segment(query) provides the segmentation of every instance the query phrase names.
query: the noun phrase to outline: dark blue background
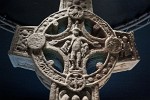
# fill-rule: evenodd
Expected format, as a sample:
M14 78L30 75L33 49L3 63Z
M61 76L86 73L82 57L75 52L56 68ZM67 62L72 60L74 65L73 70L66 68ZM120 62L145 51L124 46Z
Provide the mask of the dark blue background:
M150 64L149 66L150 60L150 25L146 26L146 27L135 32L135 37L138 51L141 58L141 61L130 71L128 71L120 73L113 74L111 78L107 84L102 88L101 92L102 100L150 100Z
M109 81L108 82L100 91L100 95L102 100L150 100L150 64L149 66L150 60L150 25L146 26L146 27L139 30L135 32L135 37L137 46L141 60L138 64L133 70L125 72L113 74ZM13 68L7 55L13 35L14 34L12 34L1 29L0 30L0 100L48 100L49 96L49 90L46 89L40 82L36 76L35 72L30 71L18 68ZM5 2L0 3L2 8L0 13L8 12L9 15L13 16L14 19L19 22L20 20L23 23L28 22L24 25L38 25L43 19L44 18L53 12L57 11L58 5L54 7L54 4L50 4L52 9L47 12L42 12L42 10L38 10L44 8L44 6L41 6L40 7L40 3L36 2L34 3L34 7L30 10L32 3L30 3L26 5L24 4L25 0L16 0L16 2L14 2L14 0L7 0L8 2L3 3ZM113 5L110 5L114 3L113 0L107 0L104 2L111 2L106 5L103 5L106 3L100 2L98 4L94 3L95 12L114 26L117 24L119 24L120 20L126 19L123 17L126 16L130 16L130 18L134 17L136 17L130 14L137 12L138 12L137 8L141 9L140 11L144 10L143 6L139 6L142 5L142 1L144 5L148 4L149 0L139 0L140 2L137 2L138 0L132 0L134 4L130 4L129 0L124 0L124 3L118 3L120 2L116 0L115 4L121 5L123 8L127 7L127 9L119 9L115 12L103 8L113 8L117 7ZM121 16L116 17L114 17L120 14L121 11L125 11L126 13L120 15ZM47 9L46 7L48 7L48 3L43 3L41 5L45 4L45 9ZM35 15L31 17L31 16L33 12L31 11L35 11ZM100 5L103 9L98 8L96 8ZM131 7L128 8L129 5L133 5L134 7L129 6ZM22 13L18 10L24 11L24 13ZM37 17L38 14L38 21L37 19L33 19ZM103 10L103 13L99 13L100 11L102 12ZM18 4L23 4L19 6ZM134 10L132 11L130 13L130 10ZM36 7L39 8L39 9L36 9ZM29 0L25 1L29 2ZM58 4L58 0L56 4ZM43 13L43 15L39 14ZM0 0L3 1L5 0ZM34 1L36 0L31 0ZM100 0L103 1L105 0ZM20 7L21 9L18 8ZM29 12L28 14L26 13ZM118 22L116 23L113 22Z

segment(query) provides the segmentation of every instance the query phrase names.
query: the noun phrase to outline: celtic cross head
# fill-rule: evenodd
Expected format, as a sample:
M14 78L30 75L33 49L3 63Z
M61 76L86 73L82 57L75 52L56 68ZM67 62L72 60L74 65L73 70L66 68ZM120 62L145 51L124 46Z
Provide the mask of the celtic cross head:
M132 69L139 61L139 57L135 46L133 32L124 32L113 30L107 22L93 13L92 0L61 0L60 5L59 11L49 16L41 22L40 26L18 26L15 34L13 40L9 54L11 60L14 67L19 67L35 71L37 75L41 81L50 91L50 96L49 100L99 100L99 89L103 87L110 77L112 73L124 71Z

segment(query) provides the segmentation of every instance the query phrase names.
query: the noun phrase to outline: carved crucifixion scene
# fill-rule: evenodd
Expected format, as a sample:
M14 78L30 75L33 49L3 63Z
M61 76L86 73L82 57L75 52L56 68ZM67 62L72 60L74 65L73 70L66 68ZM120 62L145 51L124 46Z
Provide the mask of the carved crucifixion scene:
M139 61L139 57L135 46L133 32L124 32L113 30L108 23L98 16L93 13L92 0L61 0L60 4L60 8L58 12L52 14L43 20L39 26L26 26L18 27L12 43L11 49L9 53L12 63L15 59L20 59L20 63L18 60L18 66L21 62L23 68L35 71L38 77L45 87L49 89L50 93L49 100L100 100L99 94L99 90L106 84L110 77L112 73L114 73L128 70L134 67Z

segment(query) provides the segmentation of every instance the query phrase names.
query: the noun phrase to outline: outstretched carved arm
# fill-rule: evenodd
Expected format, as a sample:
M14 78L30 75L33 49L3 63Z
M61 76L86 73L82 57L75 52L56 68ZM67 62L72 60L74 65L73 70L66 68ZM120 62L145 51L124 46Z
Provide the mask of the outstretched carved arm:
M58 44L60 42L65 41L72 38L70 37L72 36L68 36L68 37L58 40L53 40L49 42L49 44L54 45Z
M88 43L89 44L93 45L95 47L101 47L100 43L96 41L92 41L92 42L83 37L81 37L81 40Z

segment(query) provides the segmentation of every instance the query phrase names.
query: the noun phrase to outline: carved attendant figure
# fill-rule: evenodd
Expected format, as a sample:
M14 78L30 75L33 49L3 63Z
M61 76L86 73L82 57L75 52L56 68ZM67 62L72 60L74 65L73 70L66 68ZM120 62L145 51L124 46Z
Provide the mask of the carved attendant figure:
M84 57L89 49L89 47L87 43L84 43L82 46L81 50L82 56L83 57Z
M63 39L59 40L54 40L49 43L50 44L54 43L56 44L58 43L66 40L67 41L71 40L71 43L69 47L68 46L68 50L72 51L71 52L70 57L71 65L72 63L71 69L76 69L77 71L80 67L79 64L80 66L81 56L81 47L83 43L84 42L90 44L94 46L98 44L100 42L92 42L86 39L85 37L79 35L82 33L80 29L77 27L78 21L77 21L74 26L72 30L71 31L72 35L70 35L67 37ZM65 50L66 49L67 49L66 43L66 41L64 45L63 44L62 49L65 45L66 46ZM88 49L87 46L86 48Z
M61 49L64 53L68 53L69 48L68 48L70 44L70 41L68 39L63 46L62 45Z
M121 53L121 57L126 57L130 55L132 50L128 41L128 38L125 36L123 36L122 39L123 45L123 49Z

